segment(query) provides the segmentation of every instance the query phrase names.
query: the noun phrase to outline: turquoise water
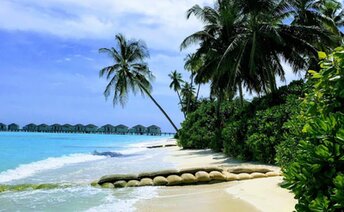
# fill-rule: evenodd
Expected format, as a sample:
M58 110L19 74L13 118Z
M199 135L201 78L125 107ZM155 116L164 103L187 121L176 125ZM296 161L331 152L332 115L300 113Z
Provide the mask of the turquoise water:
M94 188L89 186L90 182L104 175L118 173L118 174L131 173L135 174L147 171L154 171L163 169L174 168L174 164L165 163L162 159L166 154L167 149L146 149L142 143L168 139L169 137L116 135L82 134L12 133L0 133L0 184L36 184L47 183L70 184L69 188L60 188L49 190L30 190L18 192L6 192L0 193L0 211L115 211L133 211L135 202L141 199L153 198L156 194L156 188L150 187L132 189L128 188L113 190ZM108 151L122 153L121 157L94 156L93 151L103 152Z
M148 136L116 135L94 134L68 134L46 133L26 133L0 132L0 172L5 170L14 168L21 164L25 164L45 159L51 157L58 157L75 153L91 153L94 151L120 151L129 148L129 145L146 141L157 140L167 137Z

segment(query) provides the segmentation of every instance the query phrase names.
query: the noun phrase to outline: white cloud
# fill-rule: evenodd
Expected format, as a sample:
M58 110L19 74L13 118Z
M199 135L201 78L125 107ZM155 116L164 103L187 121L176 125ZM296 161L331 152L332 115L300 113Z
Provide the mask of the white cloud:
M81 38L102 39L108 39L118 32L122 32L130 37L141 38L145 40L150 48L160 49L177 50L181 41L184 37L200 28L200 23L194 19L186 20L185 13L189 8L195 4L201 4L212 3L213 0L133 0L104 0L100 1L92 0L28 0L24 1L14 0L2 0L0 3L0 28L7 30L15 30L32 31L42 33L46 33L66 38L83 39Z

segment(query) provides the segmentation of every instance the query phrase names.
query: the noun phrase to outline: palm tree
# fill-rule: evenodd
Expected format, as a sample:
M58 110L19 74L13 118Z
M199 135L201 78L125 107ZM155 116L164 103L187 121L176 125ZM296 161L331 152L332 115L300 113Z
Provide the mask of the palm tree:
M202 7L196 5L189 9L187 13L188 18L193 15L204 23L203 29L185 38L181 45L181 49L185 49L192 44L198 44L199 46L195 53L195 58L202 58L204 62L202 68L198 70L195 78L205 80L211 83L211 93L217 97L217 124L219 129L221 124L220 116L221 102L227 97L232 98L237 91L243 99L241 89L244 88L250 92L254 91L258 93L267 93L276 90L276 76L280 77L283 82L285 71L281 64L281 60L287 61L293 68L295 72L306 69L309 67L308 58L317 56L317 50L311 41L318 41L324 38L331 39L327 37L324 31L317 27L285 24L284 20L291 15L289 11L290 6L286 1L268 0L218 0L213 8L208 6ZM217 132L219 142L220 142L221 130Z
M190 77L191 87L193 86L193 83L197 84L198 88L197 89L196 100L197 102L200 90L200 89L202 82L195 79L195 77L200 68L204 65L203 64L202 58L197 58L195 54L187 54L186 58L184 59L185 63L184 68L191 73Z
M154 78L147 64L144 60L149 57L149 52L144 42L140 40L128 40L121 34L117 34L115 38L117 46L109 48L103 48L99 49L99 53L105 53L113 59L114 64L103 68L99 73L100 77L105 77L109 82L105 89L104 94L107 99L113 91L113 102L114 106L119 103L124 107L124 106L127 101L130 90L135 94L139 92L143 95L147 94L166 117L177 132L178 130L172 120L154 98L151 94L152 89L151 82Z
M339 27L344 27L344 11L342 7L341 3L336 0L322 0L322 2L319 6L319 12L325 16L329 18L333 21L333 25L332 23L331 26L335 26L337 27L330 27L330 29L333 29L334 28L333 33L337 33L341 35L343 38L344 34L338 30L341 28Z
M176 71L172 71L168 76L170 77L171 81L170 86L169 84L170 89L172 89L177 93L179 100L180 105L182 106L182 100L179 92L181 89L183 81L181 73L179 73L175 70ZM186 116L185 111L183 111L184 117L185 118Z
M302 25L312 27L316 27L320 28L329 35L331 36L331 39L323 39L316 41L312 41L317 47L323 51L331 51L331 49L341 44L341 33L339 28L343 23L343 12L338 12L341 8L341 4L335 0L288 0L290 7L290 13L294 19L291 24L294 25Z
M195 90L193 86L189 83L185 82L182 87L181 91L182 101L182 109L185 113L186 115L191 111L189 110L194 109L195 101Z
M198 72L199 77L207 79L213 83L215 87L230 93L235 92L243 87L250 91L255 91L258 93L265 93L270 92L276 89L276 74L283 82L285 71L281 64L281 59L285 60L292 65L294 71L304 70L309 67L307 56L316 56L317 51L310 41L317 41L321 38L331 40L320 28L296 25L291 26L283 23L284 19L290 15L288 10L289 6L285 1L265 0L258 1L244 0L218 0L214 8L208 7L203 8L197 5L191 8L188 12L188 17L194 15L205 23L203 30L195 33L185 38L181 45L181 49L187 48L190 44L199 43L200 45L195 54L197 58L204 57L204 65Z

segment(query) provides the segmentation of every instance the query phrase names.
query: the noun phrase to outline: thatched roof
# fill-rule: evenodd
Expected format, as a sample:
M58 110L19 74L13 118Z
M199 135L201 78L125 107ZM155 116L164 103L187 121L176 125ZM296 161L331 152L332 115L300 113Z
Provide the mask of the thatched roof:
M122 124L118 125L117 124L116 128L128 128L128 127Z
M105 124L107 125L102 126L102 128L111 127L109 128L114 128L114 126L110 124Z
M146 129L146 127L142 125L137 125L132 128L142 128Z
M146 128L156 128L160 129L160 127L156 125L152 125Z
M86 127L91 128L99 128L97 126L92 124L88 124L87 126L86 124Z

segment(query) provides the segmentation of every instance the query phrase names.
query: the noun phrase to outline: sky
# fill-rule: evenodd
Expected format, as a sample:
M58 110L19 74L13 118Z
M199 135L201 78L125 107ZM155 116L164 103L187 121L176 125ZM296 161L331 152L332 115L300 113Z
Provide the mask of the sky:
M114 38L116 33L122 33L128 38L141 39L145 41L149 49L151 57L148 61L150 68L156 78L153 84L153 95L171 117L178 127L183 120L183 116L178 105L178 97L168 86L170 82L168 75L172 70L181 71L185 79L189 76L183 69L185 55L189 52L180 52L179 46L184 38L202 27L201 23L193 18L186 20L186 11L195 4L204 5L214 4L212 0L102 0L0 0L0 122L9 124L13 122L23 126L29 123L94 124L101 126L107 124L124 124L130 127L137 124L148 125L156 124L166 132L174 132L172 126L149 98L130 94L128 102L124 108L120 106L113 107L111 99L106 100L103 95L103 91L106 85L106 80L99 78L99 69L111 64L111 59L98 53L98 49L104 47L111 47L115 45ZM204 85L201 92L202 97L207 97L208 89ZM292 79L296 77L288 72L287 79ZM290 71L290 66L285 68Z

